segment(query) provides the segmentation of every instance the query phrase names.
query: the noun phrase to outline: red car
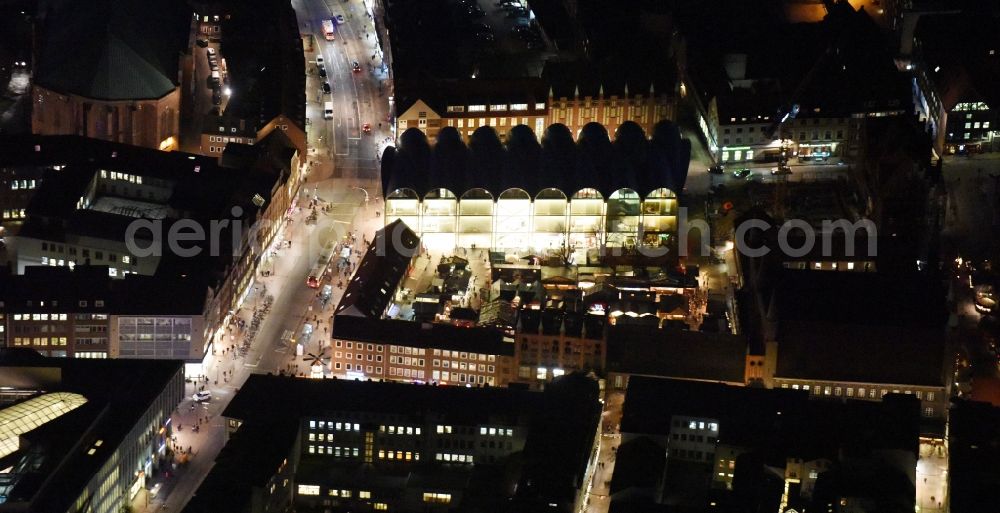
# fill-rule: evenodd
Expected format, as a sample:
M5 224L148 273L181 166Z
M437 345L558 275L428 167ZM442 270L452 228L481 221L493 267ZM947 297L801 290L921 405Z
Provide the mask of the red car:
M362 131L367 134L370 134L371 132L371 124L369 123L364 123L362 127Z

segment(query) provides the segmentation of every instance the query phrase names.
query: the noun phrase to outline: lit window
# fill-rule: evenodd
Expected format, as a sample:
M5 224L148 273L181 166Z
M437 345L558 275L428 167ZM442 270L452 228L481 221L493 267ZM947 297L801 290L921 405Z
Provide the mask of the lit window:
M369 491L359 491L358 493L358 497L362 499L370 499L371 497L371 492Z
M423 501L427 503L436 503L447 504L451 502L451 494L445 493L441 493L423 492Z
M309 485L299 484L297 489L299 495L319 495L320 489L319 485Z
M511 104L510 106L510 110L513 111L526 111L528 108L527 104Z
M487 109L485 105L470 105L468 109L470 113L471 112L483 112Z
M535 105L535 109L538 110L544 110L545 108L545 103L536 103Z

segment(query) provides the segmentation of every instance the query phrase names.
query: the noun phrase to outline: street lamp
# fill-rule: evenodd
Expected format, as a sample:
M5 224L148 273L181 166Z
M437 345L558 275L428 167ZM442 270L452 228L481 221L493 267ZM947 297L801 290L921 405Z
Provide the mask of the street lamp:
M368 191L364 188L362 187L354 186L350 189L357 190L361 190L365 195L365 203L367 204L369 201L369 195Z

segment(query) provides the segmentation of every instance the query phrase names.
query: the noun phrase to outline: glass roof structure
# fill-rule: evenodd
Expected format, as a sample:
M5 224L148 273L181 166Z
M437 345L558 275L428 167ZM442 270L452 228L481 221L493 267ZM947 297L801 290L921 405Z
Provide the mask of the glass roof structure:
M0 458L4 457L17 451L19 447L19 436L29 432L81 406L87 402L86 398L78 394L62 392L44 394L6 408L0 411Z

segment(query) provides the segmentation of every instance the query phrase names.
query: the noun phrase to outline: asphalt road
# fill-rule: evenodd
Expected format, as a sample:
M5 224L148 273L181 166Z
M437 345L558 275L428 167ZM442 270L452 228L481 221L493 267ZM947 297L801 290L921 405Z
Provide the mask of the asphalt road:
M306 205L313 198L330 207L328 212L319 211L316 223L307 223L308 207L295 213L262 268L272 270L269 277L258 276L253 290L239 313L248 322L255 307L260 307L266 294L274 297L273 305L262 321L246 357L233 358L232 348L238 346L245 335L234 328L231 337L216 348L216 360L205 369L209 381L203 385L214 395L210 403L194 405L189 399L179 406L173 424L184 428L176 433L178 447L191 449L192 458L174 477L165 480L157 498L140 492L133 504L137 511L180 511L211 468L225 441L223 421L219 415L251 373L276 373L298 363L300 371L308 369L290 341L297 339L308 317L326 318L305 348L305 353L314 352L329 338L322 327L329 329L329 315L339 296L338 292L326 311L320 311L315 301L317 290L304 285L307 276L325 243L340 239L351 230L371 237L383 220L375 214L381 208L376 155L388 142L387 102L379 90L382 76L365 64L375 52L372 37L365 39L364 31L373 32L360 0L328 3L322 0L293 0L301 29L316 36L316 52L307 52L307 105L310 172L300 192L299 205ZM346 23L337 27L337 40L327 43L321 33L321 20L343 13ZM315 61L316 54L323 54L333 93L323 95ZM335 114L332 120L323 119L322 107L325 101L335 102ZM207 418L196 433L190 429L202 415ZM372 134L363 134L359 128L364 123L372 123ZM351 63L356 60L363 66L359 73L351 70ZM194 394L196 385L190 384L188 392Z
M318 0L293 0L293 6L297 12L301 30L314 36L315 52L307 53L307 112L314 136L311 141L321 154L334 160L334 177L353 178L374 181L378 177L376 156L384 145L386 137L391 137L388 120L388 93L371 23L360 0L341 2ZM345 23L335 25L335 40L326 42L322 29L322 19L334 19L338 14L344 17ZM334 119L324 119L321 113L325 102L334 102ZM327 75L325 79L320 77L316 64L316 56L323 56ZM332 93L323 93L321 88L324 81L329 81ZM362 129L365 123L370 124L370 133ZM353 62L359 63L360 71L353 70Z

